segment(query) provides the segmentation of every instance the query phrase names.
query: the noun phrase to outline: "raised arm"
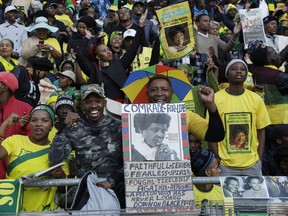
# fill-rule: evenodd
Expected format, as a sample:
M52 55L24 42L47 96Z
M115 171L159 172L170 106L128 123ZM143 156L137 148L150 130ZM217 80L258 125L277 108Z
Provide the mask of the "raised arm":
M133 41L130 47L121 58L120 60L122 64L124 69L126 70L129 68L133 61L137 53L138 48L141 43L140 38L141 40L141 35L145 34L144 33L144 31L145 21L147 16L148 10L146 10L144 14L142 16L139 21L139 27L140 27L138 31L137 31Z
M21 119L20 116L15 113L12 113L0 126L0 159L3 159L7 157L8 155L8 153L5 148L1 145L2 141L4 141L6 136L6 131L9 127L14 125L18 123L20 120Z

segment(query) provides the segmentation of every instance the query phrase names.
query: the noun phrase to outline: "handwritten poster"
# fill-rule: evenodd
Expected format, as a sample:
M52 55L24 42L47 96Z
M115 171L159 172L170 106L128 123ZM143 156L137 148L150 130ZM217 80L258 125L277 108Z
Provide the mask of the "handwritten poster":
M194 47L194 42L192 24L192 20L190 8L187 1L182 3L171 5L173 6L166 7L156 11L157 16L161 26L162 26L160 39L161 45L163 49L164 55L167 60L176 60L184 57L190 54Z
M168 161L164 162L159 161L149 162L125 162L124 166L126 191L126 208L128 212L144 213L145 212L179 212L192 211L194 208L194 198L192 186L192 181L191 177L192 175L190 161Z
M128 104L122 105L122 127L124 164L126 193L126 208L128 212L144 213L145 212L182 212L194 210L194 199L191 176L192 176L189 151L188 138L186 126L186 112L184 103L168 104L156 104Z

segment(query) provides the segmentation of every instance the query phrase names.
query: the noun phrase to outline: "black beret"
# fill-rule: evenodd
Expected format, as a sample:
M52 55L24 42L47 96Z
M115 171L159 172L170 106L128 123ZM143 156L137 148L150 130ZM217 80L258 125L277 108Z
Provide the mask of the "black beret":
M276 17L271 15L269 15L265 17L264 16L263 21L264 25L267 24L272 21L276 21L278 24L278 21Z
M95 28L96 26L96 21L91 17L87 15L85 15L81 17L78 21L78 22L82 22L85 23L88 28Z
M34 56L28 59L30 60L28 60L31 64L33 69L45 71L49 71L54 69L54 66L53 65L48 58L44 57L36 57Z
M283 136L287 135L288 137L288 125L286 124L282 124L274 126L270 133L269 132L269 136L271 140L275 140L282 137Z

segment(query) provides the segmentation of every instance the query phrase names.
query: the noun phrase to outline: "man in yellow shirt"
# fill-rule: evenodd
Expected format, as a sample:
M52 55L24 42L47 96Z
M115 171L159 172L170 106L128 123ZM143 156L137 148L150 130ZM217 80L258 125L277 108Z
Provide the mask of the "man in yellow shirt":
M223 140L225 134L222 122L218 113L216 105L214 102L214 92L211 88L203 86L199 91L199 95L201 99L205 104L208 110L210 117L209 121L190 111L186 111L186 121L188 133L192 134L199 139L207 141L216 142ZM160 75L156 75L150 79L147 85L147 93L146 93L149 103L170 103L171 101L173 92L171 82L167 76Z
M261 97L252 91L245 89L243 84L245 81L247 76L248 68L245 62L239 59L234 59L227 65L225 74L229 82L229 86L215 94L215 101L226 131L225 139L217 144L215 143L210 143L210 147L213 151L215 155L221 159L220 167L222 176L241 176L245 175L252 176L261 176L262 174L261 168L262 166L261 160L265 144L265 129L270 123L268 112Z

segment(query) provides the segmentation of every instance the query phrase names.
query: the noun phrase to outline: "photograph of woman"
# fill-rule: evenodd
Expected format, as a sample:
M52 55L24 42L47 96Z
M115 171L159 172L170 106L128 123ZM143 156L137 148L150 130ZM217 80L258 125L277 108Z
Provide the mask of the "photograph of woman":
M171 27L170 27L168 31L168 36L171 41L172 41L172 46L171 44L168 48L169 52L179 52L185 50L187 46L185 44L185 28L179 25ZM169 41L168 39L167 41Z
M248 150L249 148L247 140L248 134L248 124L246 125L230 125L230 149L235 151L244 150Z
M135 113L133 121L136 134L141 134L141 140L134 140L131 146L131 160L134 161L159 160L179 160L176 151L172 149L169 144L163 143L167 131L170 125L171 120L171 116L165 113L157 113L149 114Z
M262 182L264 182L264 178L259 176L249 176L245 178L244 183L244 187L242 187L246 190L243 193L243 197L260 198L268 198L268 194L266 186L266 184Z

